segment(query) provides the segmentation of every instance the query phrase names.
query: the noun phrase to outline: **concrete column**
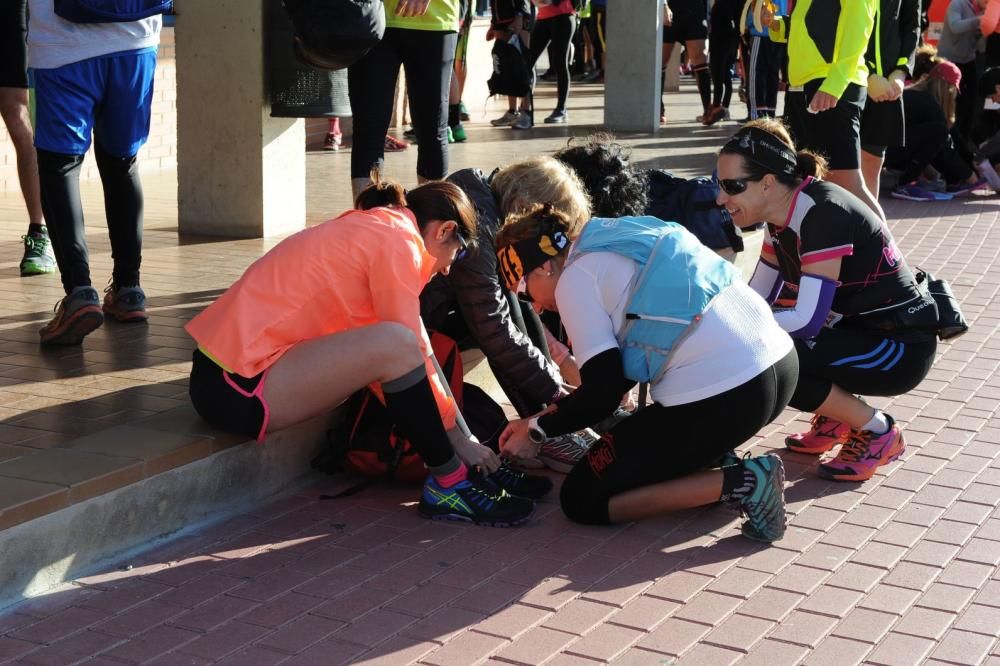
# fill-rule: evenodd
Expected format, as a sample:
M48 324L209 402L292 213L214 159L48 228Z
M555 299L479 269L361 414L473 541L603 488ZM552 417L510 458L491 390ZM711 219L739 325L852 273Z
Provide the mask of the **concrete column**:
M302 119L270 118L266 89L264 27L264 0L213 0L206 2L186 2L179 8L176 26L179 232L189 234L235 237L263 237L295 231L305 226L305 123Z
M656 132L659 127L661 50L662 0L617 0L609 3L607 10L607 43L612 46L606 60L605 107L605 123L611 130L622 131Z

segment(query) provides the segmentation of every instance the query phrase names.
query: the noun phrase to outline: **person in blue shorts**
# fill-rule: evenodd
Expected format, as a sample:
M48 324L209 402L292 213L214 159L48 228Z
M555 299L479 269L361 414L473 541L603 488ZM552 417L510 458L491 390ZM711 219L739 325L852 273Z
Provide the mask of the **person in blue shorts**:
M145 295L140 286L143 198L136 155L149 134L154 75L161 24L160 15L135 21L107 23L74 23L56 15L53 0L29 0L28 63L36 94L35 137L42 205L65 293L52 320L40 331L42 345L74 345L103 324L105 314L123 322L146 321ZM113 272L103 302L92 285L79 184L80 169L92 141L105 196L105 208L114 262Z

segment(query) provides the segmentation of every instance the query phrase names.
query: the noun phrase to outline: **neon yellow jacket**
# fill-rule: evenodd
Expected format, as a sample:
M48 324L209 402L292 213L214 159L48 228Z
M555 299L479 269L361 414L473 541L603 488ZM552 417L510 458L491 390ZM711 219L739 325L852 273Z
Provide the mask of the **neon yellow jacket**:
M839 99L850 83L866 86L868 71L865 62L865 54L875 21L878 0L797 0L790 17L775 17L780 25L771 28L770 34L772 41L788 43L789 83L793 86L800 86L817 79L824 80L819 89Z

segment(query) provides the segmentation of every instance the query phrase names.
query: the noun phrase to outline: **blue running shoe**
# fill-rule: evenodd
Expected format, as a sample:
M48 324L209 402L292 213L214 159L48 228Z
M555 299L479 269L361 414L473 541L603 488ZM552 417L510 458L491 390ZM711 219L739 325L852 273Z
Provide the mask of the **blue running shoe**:
M496 527L510 527L522 524L530 518L534 510L534 502L530 499L511 495L503 491L497 492L480 479L469 478L449 488L442 488L434 477L428 476L425 482L418 509L424 517L435 520L455 520Z
M740 500L740 510L748 519L741 527L742 534L750 539L769 543L782 539L786 529L786 518L784 494L784 484L785 480L783 464L778 455L768 454L758 457L745 459L741 462L747 472L753 474L755 484L753 490Z

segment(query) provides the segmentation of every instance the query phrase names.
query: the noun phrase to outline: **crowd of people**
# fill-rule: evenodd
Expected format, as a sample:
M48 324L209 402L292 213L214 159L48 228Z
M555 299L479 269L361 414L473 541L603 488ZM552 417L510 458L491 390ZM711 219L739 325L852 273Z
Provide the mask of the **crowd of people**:
M735 452L788 407L813 415L809 431L786 438L788 451L814 455L837 451L817 466L817 475L835 481L863 481L906 451L901 425L861 396L899 396L919 385L934 363L940 327L936 300L897 246L877 197L885 165L901 172L893 194L915 200L938 199L997 185L998 121L983 105L1000 97L1000 69L981 69L975 49L989 31L982 1L952 0L938 50L922 45L918 0L864 0L839 6L817 0L665 2L664 61L681 44L704 107L700 122L709 126L729 117L734 66L742 68L749 115L719 149L712 177L685 179L631 165L628 149L608 135L593 135L554 154L449 172L448 140L457 141L471 4L457 0L387 0L385 34L372 49L356 55L347 72L354 126L351 168L354 208L289 237L268 252L186 327L195 342L189 392L197 412L214 427L265 441L268 434L333 410L370 385L427 468L418 510L425 517L507 527L525 523L552 483L528 472L539 461L565 474L559 504L570 519L587 524L620 523L722 501L743 513L742 534L769 543L785 534L784 469L779 454L739 457ZM4 116L23 160L22 180L31 226L25 238L24 275L59 269L66 295L40 337L43 344L78 344L109 315L126 322L146 319L140 281L142 198L135 157L147 134L159 15L114 23L76 24L54 14L51 1L31 0L26 44L36 98L34 149L29 151L24 77L1 80ZM543 122L566 123L575 33L585 33L578 75L598 81L615 46L604 43L606 2L492 0L492 39L518 40L531 69L547 49L557 84L556 106ZM516 414L493 442L480 442L470 431L434 357L427 329L448 332L481 349ZM90 279L77 180L93 133L115 263L103 306ZM385 141L399 68L404 68L417 141L417 187L408 191L384 176ZM749 284L730 261L743 247L739 229L763 228L763 251ZM528 130L535 120L531 90L493 124ZM784 122L776 118L783 86Z

